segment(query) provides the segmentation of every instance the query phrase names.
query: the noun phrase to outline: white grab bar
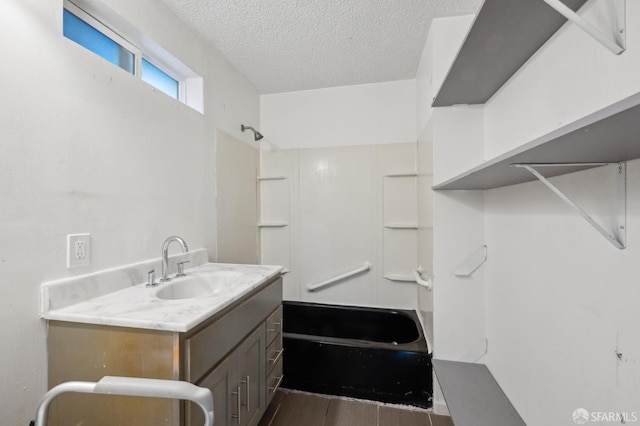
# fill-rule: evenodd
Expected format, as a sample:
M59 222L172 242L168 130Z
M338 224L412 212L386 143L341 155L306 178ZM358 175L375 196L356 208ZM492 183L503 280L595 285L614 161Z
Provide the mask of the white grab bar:
M432 290L432 283L431 279L424 280L421 276L422 272L421 268L417 268L412 271L417 284L426 288L430 291Z
M342 274L337 276L315 284L308 284L306 289L310 292L313 292L319 289L327 286L331 284L344 279L372 269L372 266L370 262L367 262L361 267L353 270Z
M205 412L205 426L213 426L214 414L213 398L210 390L182 381L110 376L105 376L98 382L82 382L78 381L62 383L54 387L46 393L40 403L36 417L35 426L46 426L49 406L53 399L61 394L69 392L96 394L103 394L165 398L190 400L198 405Z

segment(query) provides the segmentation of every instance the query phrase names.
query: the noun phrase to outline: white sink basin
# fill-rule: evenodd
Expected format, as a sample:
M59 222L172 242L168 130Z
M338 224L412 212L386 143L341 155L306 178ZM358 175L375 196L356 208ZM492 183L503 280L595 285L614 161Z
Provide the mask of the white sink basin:
M233 285L239 281L243 274L239 272L229 271L218 271L214 272L195 274L179 278L175 278L168 283L161 283L159 288L156 292L156 297L167 300L172 300L193 298L210 297L220 295L228 292Z

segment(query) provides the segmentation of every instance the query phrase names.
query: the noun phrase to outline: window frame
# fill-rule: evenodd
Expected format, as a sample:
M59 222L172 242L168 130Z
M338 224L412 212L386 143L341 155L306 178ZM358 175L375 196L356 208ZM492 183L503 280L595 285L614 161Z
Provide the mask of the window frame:
M180 75L176 72L162 60L152 53L144 51L95 17L70 0L64 0L63 5L63 9L65 9L83 21L90 26L133 54L134 58L134 73L132 74L120 67L116 66L116 68L120 69L128 74L133 75L145 84L153 88L159 92L186 105L186 78ZM178 96L174 97L155 87L142 79L142 60L143 58L164 73L178 82ZM67 39L81 46L95 55L105 60L102 56L90 50L85 46L71 39Z

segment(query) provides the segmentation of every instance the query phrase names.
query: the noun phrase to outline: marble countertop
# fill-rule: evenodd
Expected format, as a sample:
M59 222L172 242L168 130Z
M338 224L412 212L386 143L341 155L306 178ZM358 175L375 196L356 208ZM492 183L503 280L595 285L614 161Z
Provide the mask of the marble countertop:
M144 284L131 285L70 304L59 304L47 299L47 293L54 293L46 288L48 283L44 284L41 316L46 319L63 321L181 332L186 332L281 273L282 267L277 266L204 263L198 266L186 270L187 277L174 278L168 283L161 283L156 287L148 287ZM215 275L226 276L232 277L211 295L190 298L172 299L164 299L156 294L169 286L178 286L182 283L198 281L203 282ZM76 279L76 288L83 281ZM94 276L86 282L96 281Z

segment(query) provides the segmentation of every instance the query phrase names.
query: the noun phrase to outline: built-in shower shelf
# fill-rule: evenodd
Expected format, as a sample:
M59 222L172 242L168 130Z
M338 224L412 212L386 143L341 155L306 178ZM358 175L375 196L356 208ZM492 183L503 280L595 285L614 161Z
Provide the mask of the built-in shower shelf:
M258 227L261 228L277 228L284 227L288 226L288 223L284 222L260 222L262 223L258 223Z
M391 178L412 177L416 177L417 175L417 173L413 172L408 172L406 173L402 173L388 174L384 175L384 177Z
M281 180L285 180L288 178L284 176L258 176L257 179L258 181L262 181Z
M384 227L388 229L418 229L418 228L417 224L385 224Z
M385 276L384 274L384 278L390 280L390 281L403 282L415 282L415 278L407 275L386 274Z

